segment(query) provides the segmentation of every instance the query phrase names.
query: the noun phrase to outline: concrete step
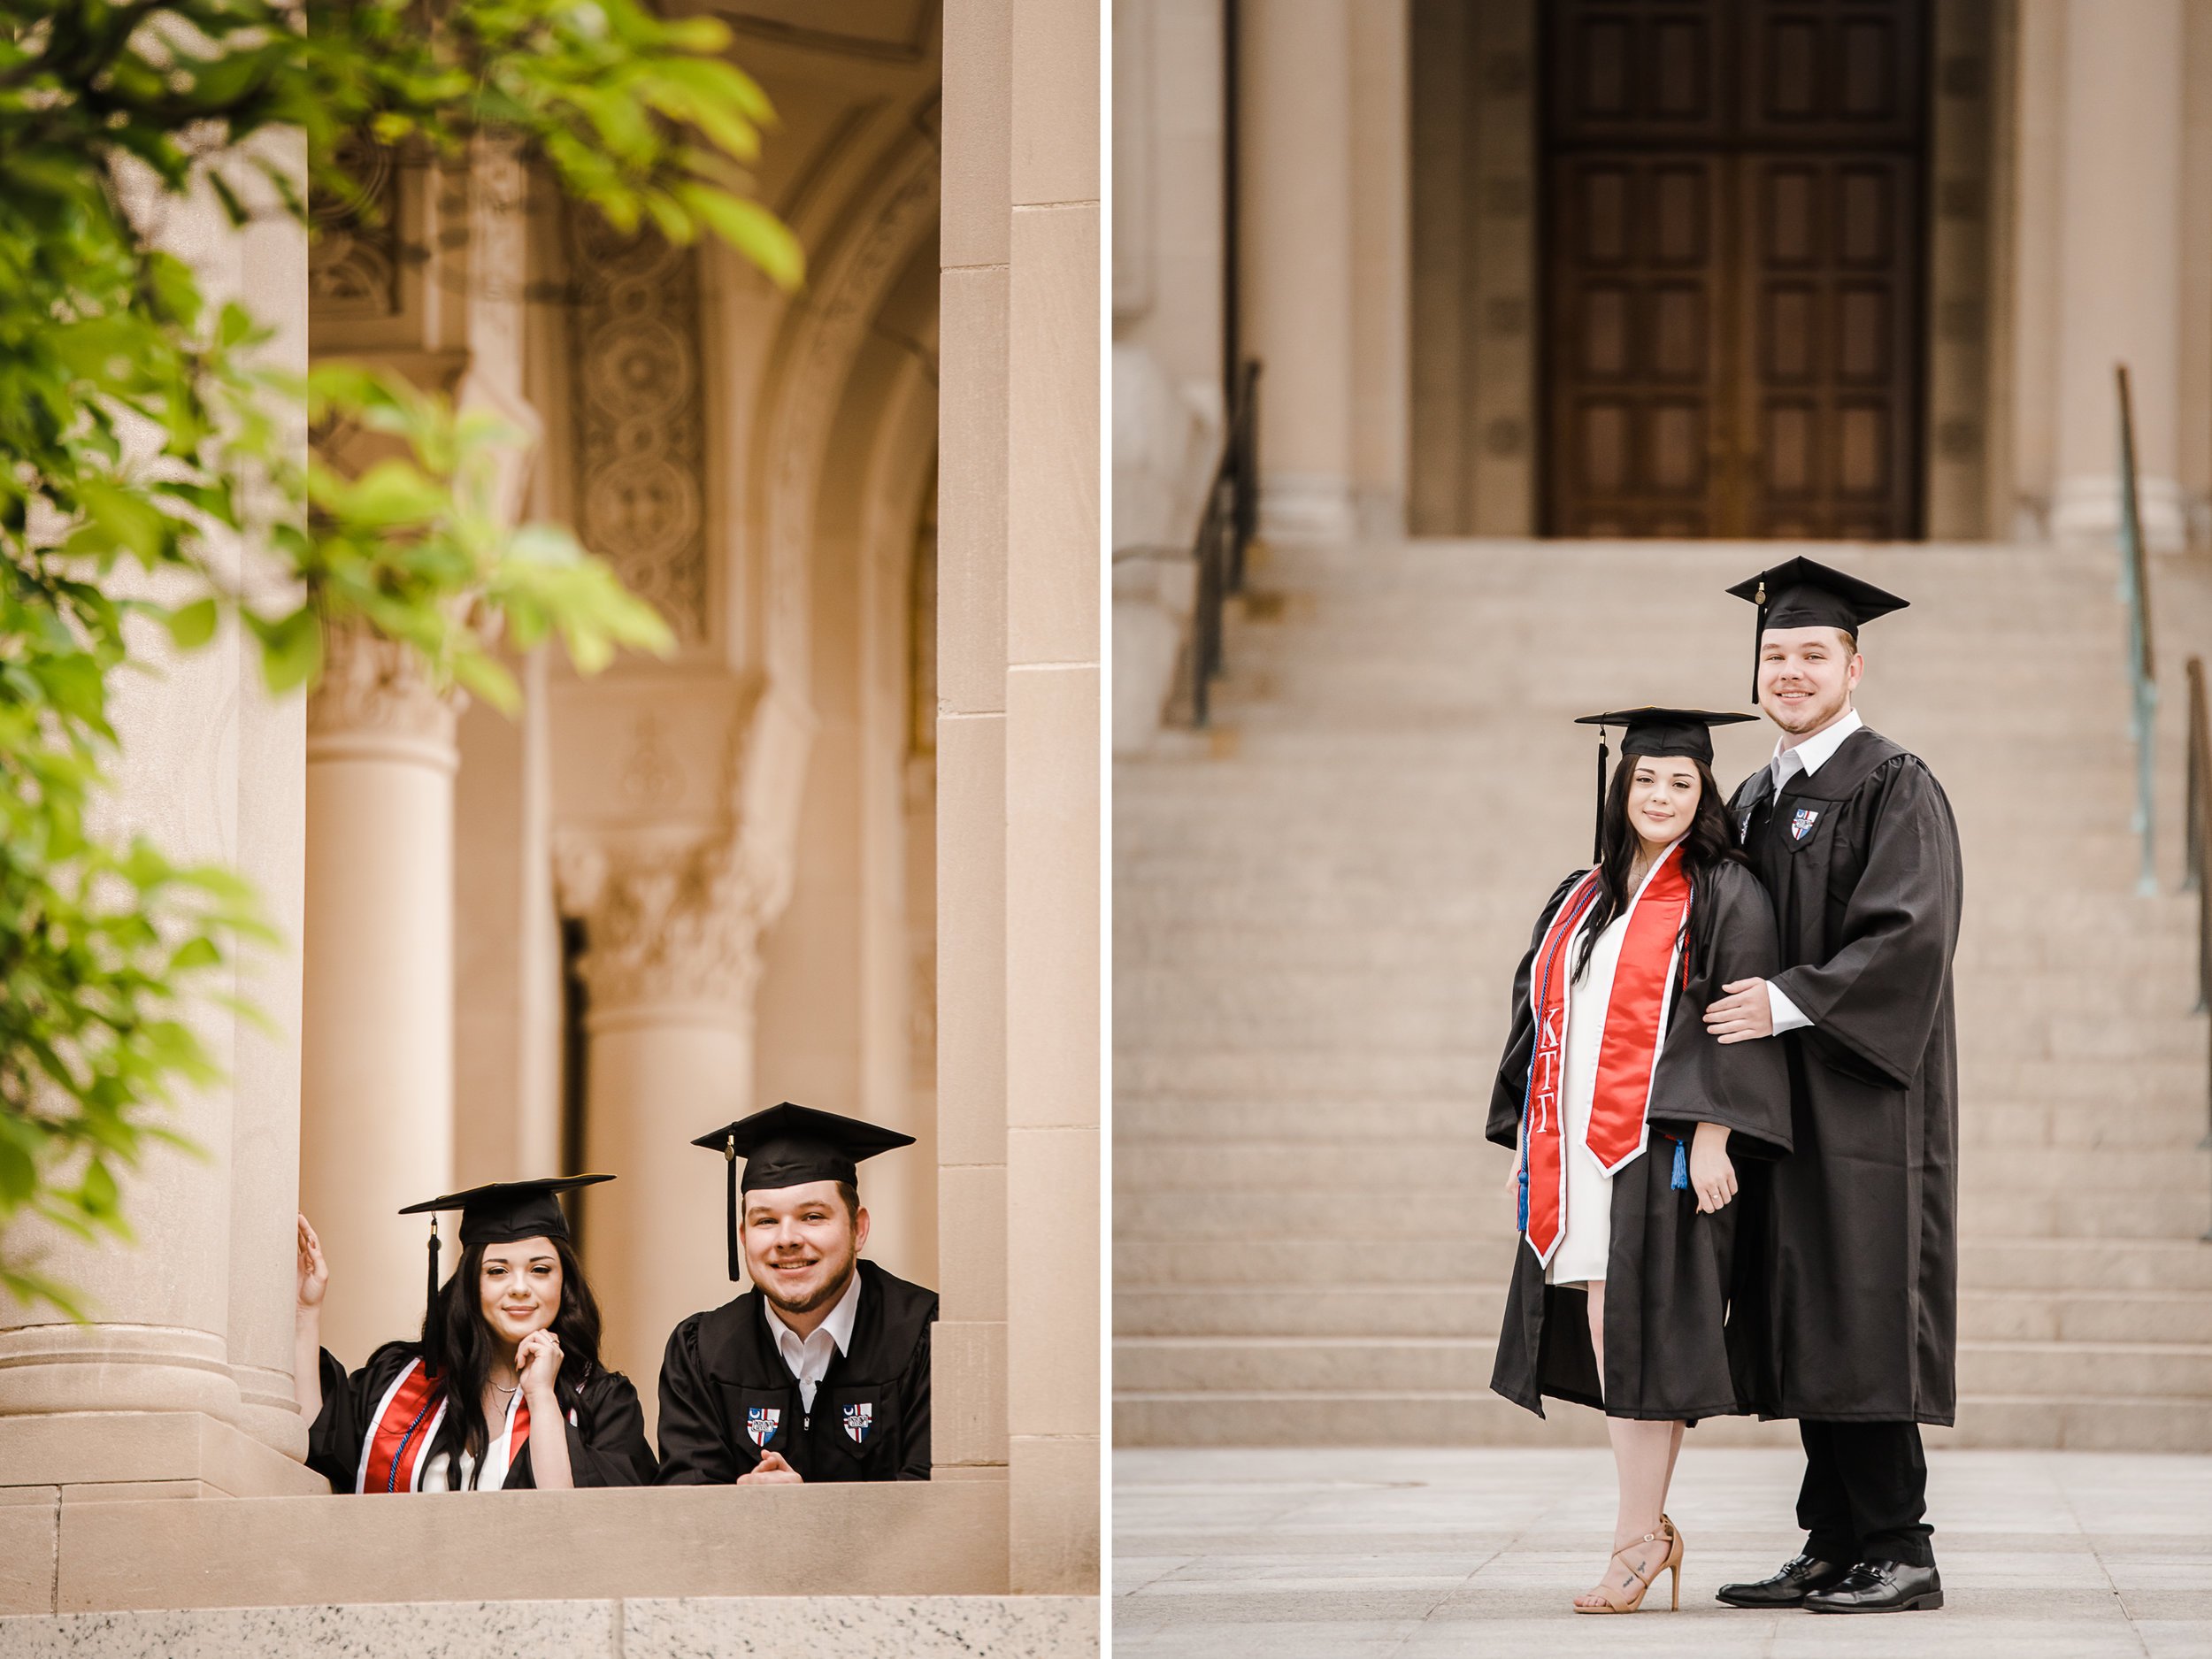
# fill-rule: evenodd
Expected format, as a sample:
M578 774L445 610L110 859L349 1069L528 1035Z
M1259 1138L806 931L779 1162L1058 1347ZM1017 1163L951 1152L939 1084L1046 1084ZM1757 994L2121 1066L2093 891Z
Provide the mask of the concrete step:
M1237 972L1196 972L1181 962L1117 964L1116 1011L1151 1032L1175 1019L1291 1026L1325 1021L1363 1035L1369 1021L1389 1017L1468 1019L1471 1010L1502 1024L1509 1006L1514 970L1525 949L1525 933L1487 964L1462 963L1443 970L1432 964L1295 964L1263 955ZM2201 1059L2207 1043L2193 1015L2194 974L2158 977L2139 970L2098 976L2046 969L1980 976L1961 989L1956 1003L1962 1031L1974 1041L2017 1058L2019 1033L2032 1027L2091 1020L2138 1057L2151 1057L2177 1025L2183 1041L2175 1052Z
M1412 1285L1375 1288L1197 1286L1185 1288L1123 1288L1113 1300L1118 1337L1182 1337L1377 1338L1410 1336L1494 1338L1503 1317L1506 1292L1501 1281L1472 1285ZM2142 1292L1967 1291L1959 1299L1960 1332L1965 1340L1993 1341L2212 1344L2212 1299L2180 1289Z
M1471 1198L1502 1176L1510 1152L1479 1138L1474 1113L1467 1110L1453 1133L1405 1138L1276 1141L1180 1138L1149 1140L1118 1149L1114 1169L1115 1191L1131 1194L1165 1190L1219 1192L1386 1187L1394 1193L1433 1189ZM1961 1186L1978 1198L2011 1192L2041 1196L2071 1191L2204 1193L2212 1207L2212 1157L2176 1156L2195 1152L2200 1126L2193 1112L2166 1115L2170 1133L2164 1144L2077 1146L2023 1145L2002 1138L1962 1155Z
M1402 1393L1214 1393L1115 1394L1114 1431L1117 1444L1137 1446L1379 1446L1604 1445L1607 1434L1601 1415L1584 1408L1548 1401L1544 1420L1486 1391L1424 1394ZM2088 1396L2062 1401L2001 1394L1962 1396L1956 1427L1923 1429L1928 1447L2212 1452L2212 1415L2198 1397ZM1732 1417L1707 1419L1694 1430L1694 1446L1796 1445L1796 1425Z
M1135 1148L1162 1141L1306 1141L1348 1145L1372 1142L1379 1113L1386 1113L1392 1133L1409 1142L1474 1139L1486 1115L1487 1097L1382 1096L1367 1091L1348 1097L1261 1099L1117 1091L1114 1129L1118 1148ZM2208 1112L2201 1067L2186 1063L2129 1067L2130 1102L2124 1109L2112 1106L2110 1069L2092 1066L2096 1097L2069 1100L2016 1081L2001 1088L1986 1080L1994 1066L1962 1066L1961 1139L1963 1146L2193 1147L2208 1133Z
M1494 1359L1495 1333L1481 1336L1136 1336L1116 1340L1113 1371L1117 1392L1138 1394L1210 1391L1332 1393L1386 1390L1424 1393L1476 1391L1486 1387ZM2006 1393L2021 1398L2068 1398L2096 1394L2116 1396L2212 1396L2212 1344L2063 1341L1962 1341L1957 1351L1958 1385L1962 1393Z
M2201 1181L2193 1188L2120 1193L2087 1187L2038 1192L1968 1186L1958 1194L1962 1233L2090 1240L2108 1238L2191 1239L2200 1233L2212 1216L2212 1196ZM1171 1239L1222 1240L1316 1226L1345 1200L1344 1184L1247 1188L1152 1186L1117 1190L1113 1205L1116 1241ZM1386 1226L1363 1230L1388 1248L1436 1237L1507 1238L1514 1236L1514 1209L1502 1187L1506 1165L1501 1148L1492 1173L1455 1169L1441 1173L1432 1185L1392 1192ZM1117 1156L1117 1187L1124 1179Z
M1959 1271L1962 1291L2163 1291L2212 1297L2212 1246L2193 1236L2176 1239L2056 1239L1983 1233L1961 1238ZM1375 1282L1373 1268L1356 1274L1348 1266L1346 1246L1307 1231L1209 1240L1118 1237L1113 1249L1117 1286L1135 1288L1203 1285L1303 1289ZM1399 1282L1421 1284L1486 1283L1500 1278L1517 1240L1509 1233L1503 1240L1434 1237L1391 1245L1387 1277Z
M1499 972L1493 945L1500 937L1524 948L1536 913L1532 900L1514 907L1500 906L1480 930L1440 924L1312 926L1277 919L1200 925L1167 919L1142 926L1120 918L1116 950L1117 984L1124 972L1175 969L1202 985L1225 966L1241 972L1297 973L1314 969L1338 975L1384 968L1405 975L1463 976L1463 984ZM2193 917L2170 926L2116 906L2108 927L2052 937L2047 931L1966 926L1955 964L1961 979L1978 985L2064 978L2079 983L2089 967L2113 976L2142 975L2152 986L2193 985L2197 951Z

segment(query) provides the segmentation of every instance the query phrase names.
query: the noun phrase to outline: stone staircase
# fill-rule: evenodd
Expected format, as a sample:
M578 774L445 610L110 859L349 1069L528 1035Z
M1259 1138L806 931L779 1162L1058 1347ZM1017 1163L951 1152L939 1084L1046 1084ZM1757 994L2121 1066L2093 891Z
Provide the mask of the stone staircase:
M1588 854L1594 749L1574 714L1653 702L1744 706L1753 615L1720 589L1793 545L1440 541L1262 553L1210 732L1176 734L1117 769L1115 796L1115 1432L1120 1445L1600 1442L1597 1414L1563 1404L1543 1424L1486 1388L1514 1238L1504 1153L1479 1137L1513 968L1542 896ZM2120 612L2109 555L1979 546L1811 549L1914 600L1913 609L1870 627L1866 718L1926 758L1950 793L1965 840L1967 918L1958 962L1962 1094L1961 1423L1936 1444L2212 1450L2212 1178L2205 1151L2207 1022L2194 1013L2194 898L2178 896L2184 655L2212 647L2212 583L2200 561L2161 560L2160 893L2139 896ZM1771 749L1767 726L1720 732L1717 772L1729 787ZM1791 1425L1710 1424L1712 1442L1793 1441Z

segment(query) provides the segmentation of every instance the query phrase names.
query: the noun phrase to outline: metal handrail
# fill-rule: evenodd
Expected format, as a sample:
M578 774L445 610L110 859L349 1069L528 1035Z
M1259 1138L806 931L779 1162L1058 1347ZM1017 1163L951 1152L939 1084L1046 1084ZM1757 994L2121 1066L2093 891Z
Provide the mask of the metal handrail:
M1261 365L1249 358L1243 364L1229 409L1222 452L1208 489L1207 505L1194 545L1198 578L1188 664L1194 726L1202 728L1209 723L1211 681L1225 669L1223 619L1226 598L1243 590L1247 552L1256 523L1257 473L1256 386Z
M2197 895L2198 948L2198 999L2195 1012L2212 1010L2212 879L2208 879L2208 854L2212 854L2212 710L2208 710L2205 666L2202 657L2192 655L2186 664L2188 710L2185 890L2193 888ZM2208 1088L2208 1131L2199 1148L2212 1148L2212 1087ZM2212 1230L2208 1230L2203 1240L2212 1243Z
M2116 365L2119 419L2121 595L2128 608L2130 669L2132 685L2131 719L2137 755L2137 798L2133 826L2141 841L2141 863L2138 892L2147 895L2156 893L2154 851L2154 786L2156 691L2153 653L2151 600L2147 558L2139 510L2129 374L2125 365Z

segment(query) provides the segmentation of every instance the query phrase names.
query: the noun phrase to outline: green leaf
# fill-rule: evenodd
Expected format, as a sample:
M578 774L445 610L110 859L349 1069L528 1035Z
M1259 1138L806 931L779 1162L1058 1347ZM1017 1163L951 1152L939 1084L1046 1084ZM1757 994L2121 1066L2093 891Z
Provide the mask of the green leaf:
M112 542L130 551L150 568L161 561L171 533L170 520L143 495L121 488L102 478L90 477L80 481L78 497L91 523Z
M743 254L786 292L796 291L804 280L804 251L795 234L763 206L709 186L692 184L679 186L675 193L720 238Z
M254 627L264 646L264 680L271 692L280 695L311 683L319 673L322 658L322 631L319 618L311 608L304 607L273 625L257 620Z
M213 637L219 620L219 608L212 597L201 599L166 613L165 622L170 636L180 650L191 651L204 646Z

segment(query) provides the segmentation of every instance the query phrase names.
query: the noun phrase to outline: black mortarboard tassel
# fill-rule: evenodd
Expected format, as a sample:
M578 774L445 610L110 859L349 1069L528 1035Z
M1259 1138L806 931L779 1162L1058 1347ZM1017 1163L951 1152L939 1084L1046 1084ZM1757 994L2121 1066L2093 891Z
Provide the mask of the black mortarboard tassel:
M434 1317L439 1281L440 1240L436 1215L432 1215L427 1248L427 1270L426 1300L426 1317L423 1337L425 1369L434 1376L442 1372L442 1322Z
M1725 589L1729 594L1755 605L1754 702L1757 699L1757 670L1763 634L1768 629L1833 626L1855 636L1865 623L1908 607L1909 602L1849 574L1809 558L1795 557Z
M786 1102L726 1125L695 1140L693 1145L724 1151L727 1170L728 1273L733 1282L741 1278L741 1258L738 1242L739 1193L780 1188L826 1180L857 1185L856 1164L870 1156L914 1143L915 1137L878 1125ZM736 1160L746 1159L742 1181L737 1177Z
M425 1335L425 1366L434 1374L442 1371L442 1322L434 1317L439 1284L440 1240L436 1216L439 1211L458 1210L462 1212L457 1235L462 1245L503 1243L533 1237L569 1238L569 1231L557 1195L561 1192L616 1179L606 1173L491 1184L407 1206L397 1214L430 1213L432 1219L428 1241Z
M1741 713L1724 713L1647 706L1634 710L1612 711L1578 718L1576 723L1600 726L1597 816L1599 842L1594 849L1593 863L1601 860L1607 756L1605 728L1617 725L1624 728L1620 754L1624 764L1632 757L1689 757L1709 766L1715 757L1709 728L1755 720L1757 716Z
M726 1132L726 1260L728 1279L733 1283L741 1278L741 1263L738 1240L737 1216L737 1157L733 1129Z
M1607 775L1608 750L1604 724L1600 722L1601 741L1597 757L1597 803L1594 828L1593 864L1598 863L1602 858L1602 840Z

